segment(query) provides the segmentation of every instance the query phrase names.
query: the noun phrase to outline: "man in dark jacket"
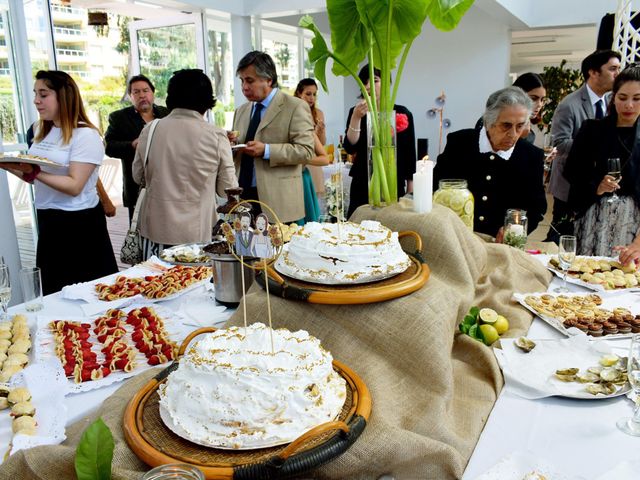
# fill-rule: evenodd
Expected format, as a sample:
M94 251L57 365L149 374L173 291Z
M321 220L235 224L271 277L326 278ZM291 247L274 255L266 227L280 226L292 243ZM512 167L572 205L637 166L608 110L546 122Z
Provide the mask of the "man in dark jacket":
M109 117L109 125L105 137L107 156L121 159L123 176L123 204L128 208L130 223L132 218L138 196L139 187L134 181L132 175L132 165L140 133L146 124L156 118L162 118L169 114L165 107L154 105L154 96L155 88L150 80L145 75L135 75L128 81L128 92L133 105L111 113Z

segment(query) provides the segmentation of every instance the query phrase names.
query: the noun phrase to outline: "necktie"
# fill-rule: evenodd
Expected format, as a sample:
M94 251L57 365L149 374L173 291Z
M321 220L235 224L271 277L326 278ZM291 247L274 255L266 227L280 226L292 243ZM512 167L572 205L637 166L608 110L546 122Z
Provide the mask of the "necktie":
M244 154L243 153L241 160L241 165L239 179L239 185L244 188L250 188L252 185L254 166L254 157ZM254 107L254 111L251 117L245 138L244 143L254 140L255 135L261 119L261 111L264 106L260 103L256 103Z
M602 101L600 100L598 100L595 105L595 117L596 119L600 119L604 117L604 111L602 105Z

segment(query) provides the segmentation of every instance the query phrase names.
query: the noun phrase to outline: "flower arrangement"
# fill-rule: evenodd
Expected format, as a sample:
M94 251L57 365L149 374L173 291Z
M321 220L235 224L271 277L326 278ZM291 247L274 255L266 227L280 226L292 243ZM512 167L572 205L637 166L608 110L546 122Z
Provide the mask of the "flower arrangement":
M337 221L345 221L345 209L343 204L344 200L342 178L341 173L336 173L331 175L329 179L326 180L325 185L325 190L327 209L327 213L331 216L337 219Z
M447 31L455 28L475 0L327 0L327 6L333 51L329 50L327 43L309 15L302 17L298 25L313 32L312 47L309 51L309 60L314 66L314 75L326 92L326 63L331 58L333 62L332 73L341 76L351 75L358 85L369 109L371 121L371 133L375 146L372 150L373 172L369 188L370 202L374 205L397 202L397 174L396 161L392 146L391 116L378 114L392 112L406 59L413 42L420 32L427 17L435 27ZM374 79L374 67L381 71L380 99L376 99L375 88L369 94L357 75L358 66L366 59L369 64L369 78ZM396 66L396 59L400 54L401 58L397 68L395 85L391 90L391 72Z

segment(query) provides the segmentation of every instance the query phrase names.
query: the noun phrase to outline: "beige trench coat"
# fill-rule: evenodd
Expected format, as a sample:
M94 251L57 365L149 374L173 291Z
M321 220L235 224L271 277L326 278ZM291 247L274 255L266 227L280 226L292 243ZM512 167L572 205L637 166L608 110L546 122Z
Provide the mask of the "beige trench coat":
M196 111L176 108L166 117L159 121L153 136L146 171L143 164L143 158L148 139L149 125L142 131L133 164L133 178L138 184L145 175L147 190L140 217L140 232L142 236L157 243L172 245L196 242L210 242L213 223L217 222L216 205L216 194L224 196L224 189L237 186L230 144L224 130L209 123Z

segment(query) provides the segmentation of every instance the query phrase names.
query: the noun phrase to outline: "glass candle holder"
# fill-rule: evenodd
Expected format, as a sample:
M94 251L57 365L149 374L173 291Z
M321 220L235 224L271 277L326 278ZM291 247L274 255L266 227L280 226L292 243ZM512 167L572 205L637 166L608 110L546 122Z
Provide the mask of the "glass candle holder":
M525 210L515 209L508 209L505 216L504 229L504 238L503 243L519 249L524 250L527 240L527 232L528 220Z

